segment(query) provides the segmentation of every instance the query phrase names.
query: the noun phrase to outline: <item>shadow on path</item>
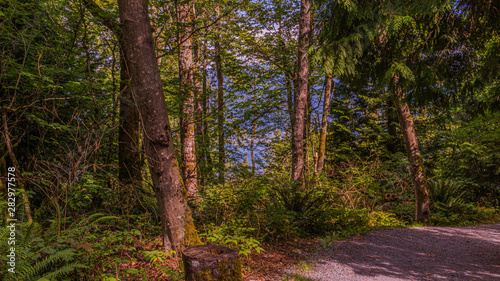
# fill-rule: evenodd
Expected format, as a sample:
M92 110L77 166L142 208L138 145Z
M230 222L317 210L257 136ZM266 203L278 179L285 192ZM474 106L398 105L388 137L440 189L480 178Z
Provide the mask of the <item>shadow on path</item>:
M457 228L443 227L427 227L392 229L377 231L348 240L340 241L312 260L318 265L304 276L319 280L500 280L500 223L491 225L473 226Z

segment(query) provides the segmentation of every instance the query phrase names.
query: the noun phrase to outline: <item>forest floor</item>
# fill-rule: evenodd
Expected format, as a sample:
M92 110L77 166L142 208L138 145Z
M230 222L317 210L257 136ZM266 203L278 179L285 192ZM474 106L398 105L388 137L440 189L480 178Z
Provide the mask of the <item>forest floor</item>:
M252 258L254 265L250 268L259 268L247 276L244 280L338 280L500 280L500 224L491 224L487 225L460 227L422 227L389 229L374 231L367 234L357 235L349 239L335 242L326 247L319 247L319 242L296 241L282 245L278 248L268 247L267 253L258 255L261 258ZM295 278L285 278L285 274L291 276L295 274Z
M320 240L318 239L311 240L305 239L296 239L292 241L277 241L260 244L265 250L259 254L254 253L247 258L243 258L244 270L244 281L259 281L280 280L284 280L286 277L287 270L303 265L307 267L309 266L307 262L320 248Z
M244 281L287 281L385 280L500 280L500 223L461 227L419 227L397 228L372 231L366 234L358 234L348 239L337 241L330 237L311 239L296 239L292 240L280 239L260 244L264 251L252 254L248 257L242 257ZM176 281L183 280L181 273L181 261L179 257L152 262L140 257L131 258L137 250L161 251L161 240L138 243L133 251L122 253L122 261L128 256L132 262L121 262L108 273L135 271L142 271L141 276L147 275L147 280L163 280ZM121 280L145 280L136 274L121 275Z

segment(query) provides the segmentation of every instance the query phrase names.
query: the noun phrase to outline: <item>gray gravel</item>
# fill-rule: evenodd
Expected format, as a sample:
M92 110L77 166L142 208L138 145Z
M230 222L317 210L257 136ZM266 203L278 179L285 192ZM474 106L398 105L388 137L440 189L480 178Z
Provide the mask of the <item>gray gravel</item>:
M314 265L309 272L298 272L302 275L317 280L500 280L500 224L454 228L448 227L426 227L391 229L376 231L335 243L323 251L312 257L310 261Z

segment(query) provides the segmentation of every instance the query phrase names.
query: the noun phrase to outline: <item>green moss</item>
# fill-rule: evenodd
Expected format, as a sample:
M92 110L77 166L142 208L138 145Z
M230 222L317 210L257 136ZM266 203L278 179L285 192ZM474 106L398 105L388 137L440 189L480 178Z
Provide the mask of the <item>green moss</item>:
M185 233L182 244L183 248L191 247L192 246L200 245L204 244L201 241L199 237L192 218L192 214L190 209L186 204L185 223Z
M242 266L241 261L237 258L234 262L232 267L229 265L232 264L228 261L222 261L217 263L217 268L219 272L219 276L213 276L211 269L207 269L200 271L195 274L196 281L242 281L242 273L241 275Z

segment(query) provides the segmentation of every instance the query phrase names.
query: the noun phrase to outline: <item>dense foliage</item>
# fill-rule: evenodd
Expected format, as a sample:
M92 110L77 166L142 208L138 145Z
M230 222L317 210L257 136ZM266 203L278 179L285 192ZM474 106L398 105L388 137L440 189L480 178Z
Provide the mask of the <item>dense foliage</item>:
M195 224L202 241L233 247L245 258L262 251L266 242L321 237L322 244L377 228L415 225L415 189L397 107L400 102L409 106L428 184L432 225L462 225L497 221L500 204L500 8L498 2L485 0L429 1L374 1L322 0L312 3L311 43L307 50L310 61L304 135L304 176L300 186L291 179L294 105L297 95L297 60L300 1L275 0L237 1L188 1L194 10L188 23L177 21L178 1L148 1L154 42L178 160L183 170L185 88L179 74L179 35L189 27L193 48L193 98L197 193L189 202ZM96 11L105 12L107 19L118 25L118 7L116 1L22 0L0 0L0 109L1 121L0 164L2 188L0 234L0 280L19 280L181 280L178 253L161 250L160 212L142 141L133 145L138 157L126 160L138 167L141 179L132 184L122 182L119 130L127 116L120 111L129 78L123 76L121 33L108 27ZM10 167L15 167L16 227L16 274L8 274L9 230ZM324 167L318 168L323 114L328 117ZM325 108L326 79L333 81L330 106ZM396 100L392 94L401 87L407 96Z

